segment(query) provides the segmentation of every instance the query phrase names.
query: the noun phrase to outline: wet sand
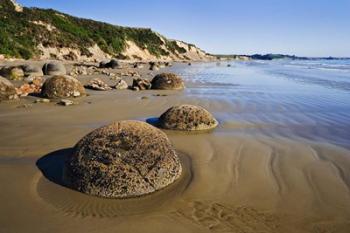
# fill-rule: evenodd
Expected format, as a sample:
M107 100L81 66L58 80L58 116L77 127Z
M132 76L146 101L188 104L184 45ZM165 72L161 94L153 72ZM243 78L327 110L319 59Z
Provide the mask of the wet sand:
M212 98L203 98L194 94L196 88L202 88L199 84L187 82L192 91L108 91L104 92L88 91L90 95L84 98L74 99L80 104L65 107L50 103L33 104L34 97L26 97L19 101L0 104L0 207L0 232L184 232L313 232L317 233L340 232L345 233L350 231L350 196L349 192L350 178L350 151L345 147L321 141L272 135L270 133L278 130L247 122L227 120L227 115L237 110L237 102ZM158 116L171 106L184 103L200 105L214 114L220 122L219 127L210 133L192 134L169 131L165 131L179 154L186 170L181 179L173 185L154 194L141 198L122 200L101 199L76 192L60 185L60 172L62 172L62 162L76 142L87 133L96 128L114 121L129 119L146 120ZM28 108L20 107L24 104L32 104ZM84 83L91 77L80 78Z

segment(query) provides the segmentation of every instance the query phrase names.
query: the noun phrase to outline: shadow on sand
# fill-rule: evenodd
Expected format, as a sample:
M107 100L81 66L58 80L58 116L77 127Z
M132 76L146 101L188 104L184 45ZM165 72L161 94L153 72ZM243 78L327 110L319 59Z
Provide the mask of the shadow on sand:
M52 152L42 157L38 160L37 159L36 165L42 173L44 177L51 181L51 182L64 186L66 186L63 181L63 175L64 165L67 158L72 152L74 148L65 148L67 149L63 149Z

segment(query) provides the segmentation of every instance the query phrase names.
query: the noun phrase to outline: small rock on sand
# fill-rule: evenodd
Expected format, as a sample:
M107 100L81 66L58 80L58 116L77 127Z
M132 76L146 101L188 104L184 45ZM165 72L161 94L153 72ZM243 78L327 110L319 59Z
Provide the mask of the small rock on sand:
M83 87L94 90L105 91L113 89L100 79L99 78L95 78L91 80L90 81L90 82Z
M61 99L57 104L65 106L69 106L74 104L75 103L71 100L65 99Z
M37 99L33 102L36 103L50 103L51 102L50 99L42 98L38 98L40 99Z

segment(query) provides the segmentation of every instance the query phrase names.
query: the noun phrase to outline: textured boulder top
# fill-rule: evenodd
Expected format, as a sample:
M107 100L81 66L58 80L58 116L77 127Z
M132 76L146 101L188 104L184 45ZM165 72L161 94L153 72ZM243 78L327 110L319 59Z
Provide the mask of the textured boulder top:
M15 99L16 97L16 91L14 85L8 80L7 79L0 76L0 101L2 100L6 100Z
M180 177L182 170L181 163L165 133L158 129L146 123L138 121L120 121L93 131L81 139L74 148L74 152L67 160L65 164L64 180L69 187L84 193L96 196L111 198L124 198L140 196L154 192L171 184Z
M215 128L218 124L217 120L207 110L203 108L198 106L188 105L181 105L172 107L162 114L159 119L160 127L165 129L178 130L190 131L203 130L207 130Z
M50 62L45 64L44 63L43 70L42 68L44 74L47 75L65 75L66 73L66 69L64 65L60 62Z
M86 94L85 90L82 84L76 79L70 76L64 75L57 75L59 76L54 76L46 80L43 85L41 94L45 97L50 98L76 97L87 95Z
M156 75L152 80L151 85L152 83L152 89L171 90L177 90L184 89L185 87L182 78L175 74L171 73L163 73Z

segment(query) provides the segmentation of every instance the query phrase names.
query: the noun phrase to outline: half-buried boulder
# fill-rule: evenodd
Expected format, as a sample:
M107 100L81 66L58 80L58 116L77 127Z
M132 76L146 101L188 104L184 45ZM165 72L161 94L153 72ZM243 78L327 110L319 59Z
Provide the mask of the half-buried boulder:
M9 100L16 99L17 97L15 88L13 84L8 80L0 76L0 101L5 100Z
M77 143L72 154L67 160L65 164L64 175L64 180L67 186L84 193L96 196L110 198L124 198L140 196L154 192L163 188L171 184L180 177L182 170L181 163L165 133L158 129L146 123L138 121L120 121L95 130L84 137Z
M41 95L44 97L49 98L58 98L77 97L86 95L86 92L82 84L76 79L70 76L64 75L58 75L47 79L44 83L42 87Z
M43 69L42 68L44 75L66 75L66 69L64 65L60 62L51 62L44 64Z
M202 130L207 130L215 128L218 124L217 120L208 111L201 107L192 105L178 105L180 106L175 106L169 109L159 117L159 124L161 128L173 130L193 131Z
M180 90L185 88L184 83L182 79L182 78L175 74L171 73L162 73L157 75L152 79L151 83L152 85L152 89L165 90Z

